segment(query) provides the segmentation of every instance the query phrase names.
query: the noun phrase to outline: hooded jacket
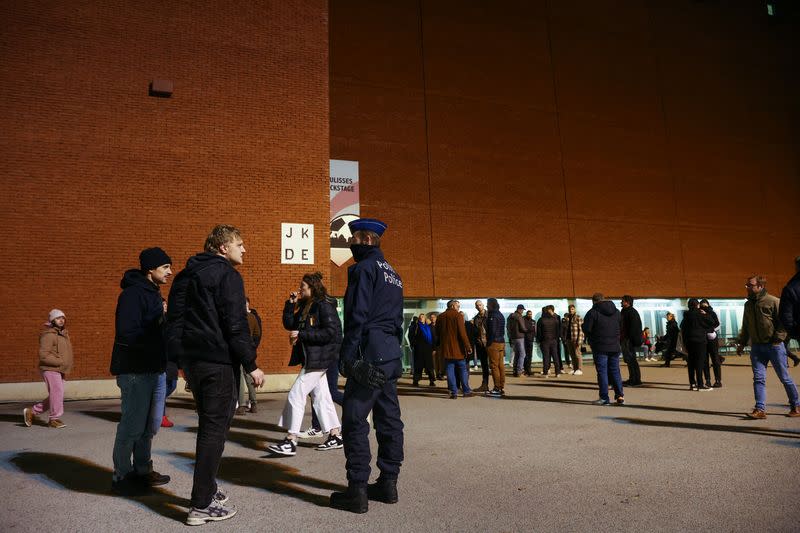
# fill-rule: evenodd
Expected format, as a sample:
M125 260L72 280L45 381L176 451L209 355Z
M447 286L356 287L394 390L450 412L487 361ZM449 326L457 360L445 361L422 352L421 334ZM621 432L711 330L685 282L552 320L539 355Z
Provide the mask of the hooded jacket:
M71 371L73 364L73 353L69 335L66 329L60 330L48 323L40 334L39 347L39 368L43 371L55 371L63 374L67 374Z
M614 353L618 354L621 350L620 343L620 324L621 326L620 312L611 300L603 300L595 303L591 309L586 313L582 327L590 345L594 353Z
M561 336L561 322L558 316L552 315L549 312L542 315L537 322L536 329L536 339L540 344L544 342L555 342L559 340Z
M157 373L164 372L166 365L166 353L163 332L164 316L162 299L158 286L150 280L138 269L132 269L125 272L120 283L122 290L118 298L115 316L115 339L111 357L110 372L114 375L137 373Z
M237 366L242 365L248 374L256 369L256 349L248 326L244 285L241 275L225 257L212 253L205 252L189 258L186 267L176 277L170 290L167 320L166 341L170 359L180 361L182 366L198 361Z
M303 317L304 302L296 306L290 300L286 301L283 312L283 324L286 330L298 331L298 342L293 346L289 366L301 364L308 370L315 370L326 369L338 358L342 340L342 327L336 309L336 300L332 298L328 298L312 302L307 314Z

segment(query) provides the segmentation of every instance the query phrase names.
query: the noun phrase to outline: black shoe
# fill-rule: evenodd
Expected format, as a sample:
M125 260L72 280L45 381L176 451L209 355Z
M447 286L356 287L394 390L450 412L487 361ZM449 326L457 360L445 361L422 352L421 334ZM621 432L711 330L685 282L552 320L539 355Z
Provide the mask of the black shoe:
M112 481L111 489L113 493L123 496L140 496L146 494L149 488L143 481L141 477L130 471L123 479Z
M361 514L368 512L368 495L366 486L351 486L344 492L333 492L330 497L330 506L333 508Z
M398 502L398 494L396 485L397 481L396 479L384 479L378 478L374 484L370 484L367 489L368 497L371 500L389 504L393 504Z
M412 381L412 386L415 387L419 387L419 383L418 381L414 381L413 383Z
M436 386L436 382L434 381L430 381L429 384L429 386L434 387Z
M449 399L453 399L453 400L458 398L457 394L455 393L449 393Z
M719 380L712 385L713 388L721 388L722 386L722 384Z
M146 486L151 487L163 485L167 484L171 480L170 476L161 474L155 471L152 471L147 474L138 476L142 483Z
M625 380L624 382L623 380L623 385L626 386L632 386L632 382L629 380Z

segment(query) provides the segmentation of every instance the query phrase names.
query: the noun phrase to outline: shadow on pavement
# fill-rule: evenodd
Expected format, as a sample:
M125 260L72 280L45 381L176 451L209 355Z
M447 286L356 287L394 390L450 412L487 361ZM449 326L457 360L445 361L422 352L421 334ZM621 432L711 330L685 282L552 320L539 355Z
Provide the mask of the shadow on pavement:
M21 452L10 458L8 461L27 474L44 476L69 491L126 499L136 502L165 517L182 522L190 505L189 500L178 497L161 489L152 489L150 493L144 496L130 497L119 496L111 493L112 470L80 458L60 454L33 452Z
M741 417L743 421L747 421L747 425L737 425L737 426L670 421L658 421L635 418L621 417L612 417L613 422L628 423L656 427L666 427L701 430L731 432L756 435L794 439L800 439L800 431L773 429L769 428L759 427L755 424L763 424L763 421L751 420Z
M298 469L278 462L266 461L237 457L222 457L218 474L218 478L226 482L238 485L259 488L274 493L288 496L323 507L329 507L329 494L316 494L301 487L302 486L328 491L346 491L346 486L323 480L302 475ZM194 459L193 453L174 452L176 456L189 459Z
M119 423L122 414L118 411L102 411L83 410L78 412L82 414L109 422L115 423Z
M673 412L722 416L733 417L739 419L743 418L742 413L737 412L714 411L697 409L650 405L642 405L629 402L622 408L633 409L639 409L663 412ZM561 403L579 405L592 405L593 400L577 400L531 396L508 395L505 399L513 400L537 401L551 403Z
M23 417L20 409L20 414L0 414L0 422L11 423L19 427L26 427L23 421ZM34 421L34 425L47 425L40 420L37 417Z

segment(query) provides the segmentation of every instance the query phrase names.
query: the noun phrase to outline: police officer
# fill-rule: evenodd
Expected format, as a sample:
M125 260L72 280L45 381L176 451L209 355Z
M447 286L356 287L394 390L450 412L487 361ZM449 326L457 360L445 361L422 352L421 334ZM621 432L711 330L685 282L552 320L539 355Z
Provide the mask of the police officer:
M379 220L362 218L349 223L351 234L350 247L356 263L348 269L348 283L344 299L344 337L340 354L340 373L347 378L344 394L342 422L348 486L346 492L334 492L329 499L331 507L358 513L368 512L368 499L395 504L398 498L396 484L403 457L403 426L397 394L397 380L402 374L401 352L403 295L401 278L384 258L379 243L387 225ZM378 446L377 465L381 473L376 482L368 486L371 458L367 417L372 410Z

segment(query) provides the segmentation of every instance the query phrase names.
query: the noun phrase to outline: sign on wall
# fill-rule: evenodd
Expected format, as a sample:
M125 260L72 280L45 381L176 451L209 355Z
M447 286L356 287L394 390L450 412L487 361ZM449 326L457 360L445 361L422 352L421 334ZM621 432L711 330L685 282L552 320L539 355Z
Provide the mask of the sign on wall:
M359 191L359 165L358 161L330 160L330 245L331 259L337 266L341 266L352 257L349 247L348 241L350 234L348 223L358 218L360 214Z
M281 264L314 264L314 224L285 223L281 223Z

